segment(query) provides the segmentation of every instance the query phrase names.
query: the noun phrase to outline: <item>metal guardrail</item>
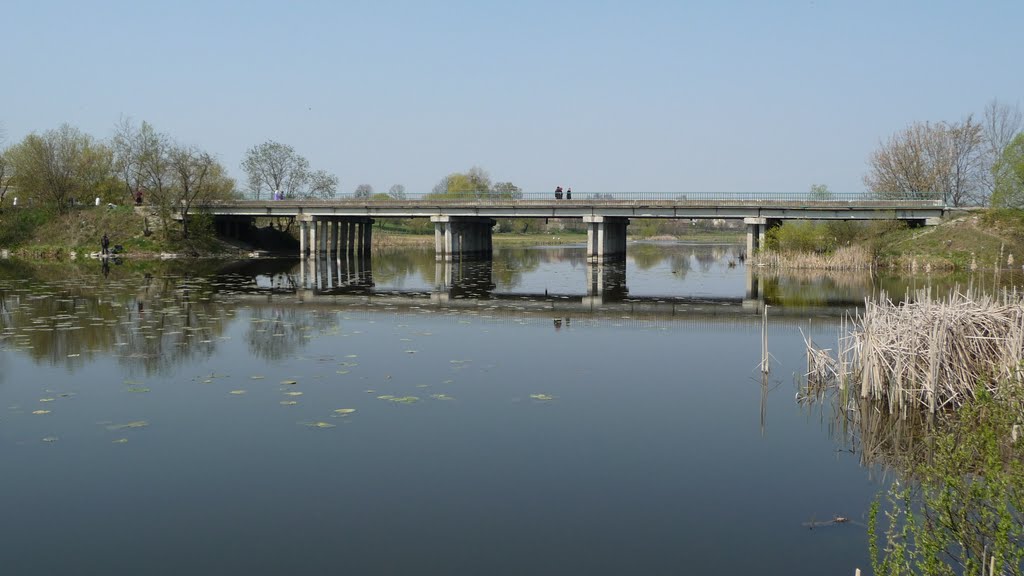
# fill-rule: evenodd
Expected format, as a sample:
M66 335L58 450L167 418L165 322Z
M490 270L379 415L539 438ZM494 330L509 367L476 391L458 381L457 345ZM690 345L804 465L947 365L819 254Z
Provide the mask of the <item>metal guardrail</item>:
M493 205L538 202L550 203L555 202L590 204L605 202L618 202L710 203L715 202L738 204L784 202L790 203L825 204L847 203L851 204L882 203L903 204L918 206L946 206L942 198L931 195L922 195L918 197L895 196L888 198L871 193L830 193L826 195L814 195L807 192L757 192L749 193L692 192L578 192L573 191L570 198L556 198L555 192L521 192L514 194L484 193L446 194L407 194L401 198L387 198L379 196L369 198L350 195L341 195L331 198L287 199L283 202L318 202L377 203L428 202L432 204L477 202ZM275 202L267 198L259 201Z

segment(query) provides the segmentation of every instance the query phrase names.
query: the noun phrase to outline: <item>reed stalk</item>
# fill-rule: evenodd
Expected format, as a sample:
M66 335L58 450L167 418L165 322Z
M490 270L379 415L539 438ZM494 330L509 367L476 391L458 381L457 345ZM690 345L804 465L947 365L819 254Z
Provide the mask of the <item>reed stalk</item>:
M904 303L896 304L883 295L879 302L867 301L864 310L844 323L836 354L818 348L805 338L808 358L807 385L845 387L848 382L859 382L861 398L885 401L890 412L904 415L918 407L933 413L971 401L981 386L998 398L1002 386L1022 386L1024 379L1021 366L1024 359L1024 301L1015 290L990 295L953 291L945 298L933 298L928 290L919 290Z

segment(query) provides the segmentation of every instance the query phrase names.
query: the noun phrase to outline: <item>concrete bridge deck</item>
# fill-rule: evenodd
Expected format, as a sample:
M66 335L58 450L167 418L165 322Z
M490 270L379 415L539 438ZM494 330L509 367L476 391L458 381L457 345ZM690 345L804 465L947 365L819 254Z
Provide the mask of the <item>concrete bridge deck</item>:
M626 228L632 218L698 219L743 219L747 227L747 251L753 254L763 243L766 231L786 220L901 220L923 225L936 224L948 209L942 200L889 200L860 195L838 195L824 199L810 197L806 194L694 195L652 195L628 193L617 195L597 195L560 199L533 194L516 197L489 196L477 197L425 196L400 200L346 198L333 200L250 200L208 203L193 207L227 222L227 229L257 217L294 219L300 223L300 253L366 253L372 241L372 224L376 218L430 218L435 225L435 249L439 259L470 255L485 255L491 252L491 233L495 218L558 218L581 219L588 225L588 257L597 259L622 256L626 249Z

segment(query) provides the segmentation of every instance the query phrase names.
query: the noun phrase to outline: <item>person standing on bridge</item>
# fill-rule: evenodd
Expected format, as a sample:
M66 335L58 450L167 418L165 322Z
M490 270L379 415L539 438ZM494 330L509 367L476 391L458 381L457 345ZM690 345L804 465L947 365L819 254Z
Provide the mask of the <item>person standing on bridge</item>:
M572 196L571 187L570 187L566 189L565 199L567 200L571 200Z
M563 193L562 188L561 186L557 186L555 190L555 196L556 200L558 200L562 199Z

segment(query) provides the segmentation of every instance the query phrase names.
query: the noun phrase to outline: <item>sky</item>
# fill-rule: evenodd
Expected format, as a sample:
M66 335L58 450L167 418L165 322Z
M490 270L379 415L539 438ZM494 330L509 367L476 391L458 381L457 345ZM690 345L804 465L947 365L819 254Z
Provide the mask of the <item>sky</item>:
M196 145L216 155L243 186L242 160L247 149L270 140L290 145L316 168L336 174L343 194L367 183L380 193L399 183L409 192L427 192L448 173L481 167L497 182L510 181L529 193L549 191L560 185L578 192L800 192L822 183L835 192L861 192L869 155L883 140L915 121L958 121L973 113L977 119L990 100L1024 106L1024 1L771 1L539 0L198 1L5 0L0 48L3 58L0 122L8 144L67 123L97 138L109 138L121 118L147 122L182 143Z

